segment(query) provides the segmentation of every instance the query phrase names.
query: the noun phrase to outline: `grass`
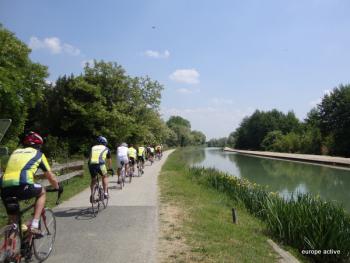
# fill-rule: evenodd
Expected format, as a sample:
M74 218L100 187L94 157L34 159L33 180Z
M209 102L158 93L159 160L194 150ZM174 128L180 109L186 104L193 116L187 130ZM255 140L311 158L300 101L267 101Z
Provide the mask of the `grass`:
M247 209L252 214L266 222L270 235L282 242L295 248L299 251L308 250L319 250L323 252L316 255L309 255L310 259L315 262L348 262L350 258L350 218L343 208L337 204L330 202L325 202L318 197L314 197L308 194L299 194L288 200L282 198L275 193L270 193L264 188L258 185L250 183L249 181L230 176L214 169L196 168L190 168L189 173L193 181L206 185L225 193L235 200L242 203ZM340 254L336 255L329 255L323 251L330 249L338 250Z
M227 194L219 192L211 187L201 184L197 184L189 175L189 171L182 160L181 150L178 150L171 154L163 167L159 180L161 192L161 200L162 206L175 206L182 211L181 225L176 226L180 229L181 236L183 236L188 249L184 251L177 251L176 256L172 255L163 262L272 262L276 261L277 256L273 250L266 241L268 237L266 235L267 228L265 224L251 215L246 209L230 198ZM233 206L237 209L238 217L238 224L233 224L231 210ZM169 242L173 241L174 237L165 237Z

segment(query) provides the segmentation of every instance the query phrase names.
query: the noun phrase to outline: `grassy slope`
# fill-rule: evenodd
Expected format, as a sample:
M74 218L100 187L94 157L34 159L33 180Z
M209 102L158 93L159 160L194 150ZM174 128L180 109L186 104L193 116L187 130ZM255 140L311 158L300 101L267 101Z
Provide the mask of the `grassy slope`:
M187 244L190 248L189 252L191 255L172 257L173 261L169 257L169 262L186 262L189 257L194 262L274 262L277 256L270 246L266 242L267 237L264 233L265 227L261 222L252 216L243 208L237 207L239 221L237 225L232 224L231 208L236 205L224 194L216 191L205 186L193 183L187 174L188 172L181 159L181 151L177 150L169 158L163 168L159 180L161 191L161 201L162 205L174 205L184 211L185 216L182 218L183 225L179 226L181 232L184 236ZM179 251L179 256L185 252Z

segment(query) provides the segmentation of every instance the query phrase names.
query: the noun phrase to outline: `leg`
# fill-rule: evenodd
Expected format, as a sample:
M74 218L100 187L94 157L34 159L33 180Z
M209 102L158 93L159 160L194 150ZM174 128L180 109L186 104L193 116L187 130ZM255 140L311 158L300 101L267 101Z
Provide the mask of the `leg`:
M35 203L34 214L34 220L38 220L39 221L41 213L44 208L46 199L46 192L44 188L43 187L41 193L38 197Z
M107 192L108 194L108 177L109 176L106 175L102 176L102 182L105 195Z

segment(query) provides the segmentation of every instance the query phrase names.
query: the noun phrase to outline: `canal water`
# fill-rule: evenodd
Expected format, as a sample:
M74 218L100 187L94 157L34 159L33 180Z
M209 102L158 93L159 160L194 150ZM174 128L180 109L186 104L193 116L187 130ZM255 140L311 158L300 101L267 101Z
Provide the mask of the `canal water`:
M325 200L334 200L343 204L345 209L350 213L350 170L339 169L328 166L295 162L283 160L270 159L250 156L229 152L224 152L218 148L194 148L188 159L191 164L197 166L212 167L238 177L247 179L251 182L266 186L271 191L280 193L283 197L290 197L292 192L307 193L318 195Z

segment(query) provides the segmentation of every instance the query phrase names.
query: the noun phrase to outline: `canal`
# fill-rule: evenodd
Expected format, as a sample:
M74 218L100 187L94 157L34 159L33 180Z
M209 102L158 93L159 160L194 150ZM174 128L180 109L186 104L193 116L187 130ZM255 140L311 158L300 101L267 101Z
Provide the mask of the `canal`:
M229 152L224 152L218 148L195 148L189 155L188 160L191 165L208 167L212 167L238 177L247 179L261 185L268 186L269 191L278 192L283 196L289 198L292 192L307 193L318 195L325 200L332 200L342 203L345 209L350 213L350 169L340 169L328 166L272 159L250 156Z

